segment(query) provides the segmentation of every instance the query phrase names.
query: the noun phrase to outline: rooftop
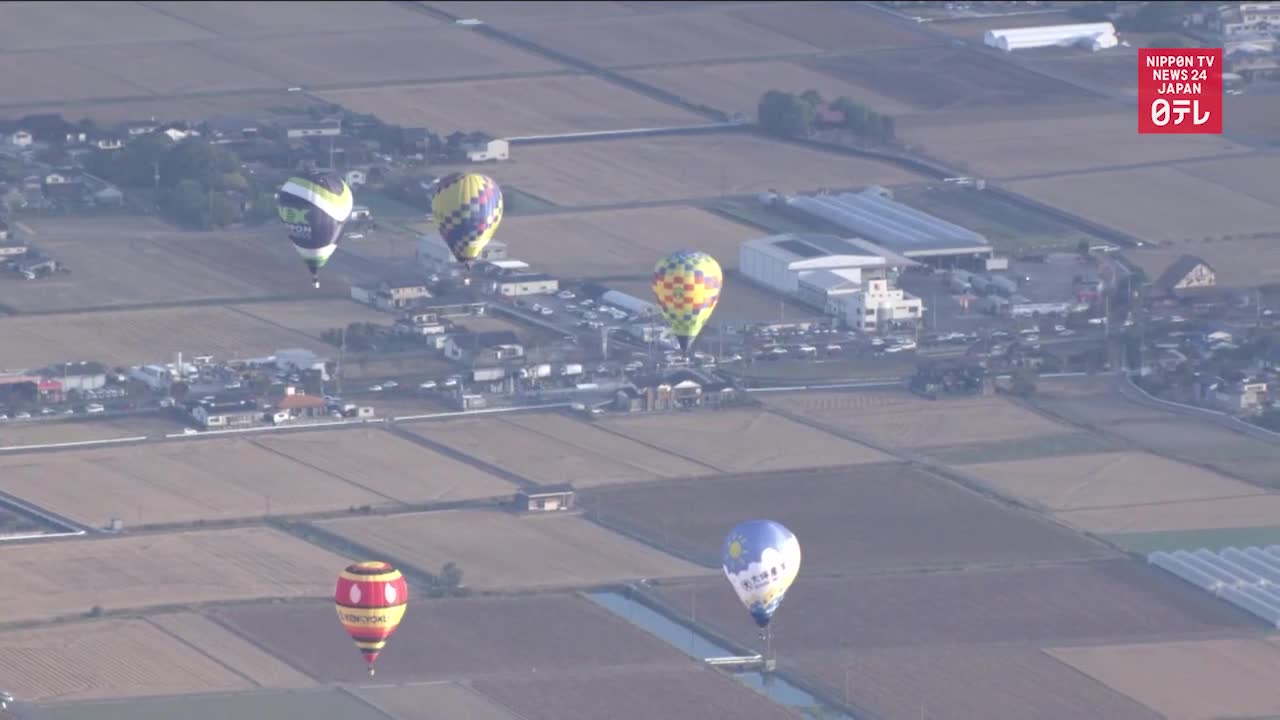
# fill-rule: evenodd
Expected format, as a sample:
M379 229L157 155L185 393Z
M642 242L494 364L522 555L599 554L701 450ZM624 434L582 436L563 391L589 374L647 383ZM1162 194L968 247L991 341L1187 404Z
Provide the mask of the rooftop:
M910 258L967 253L992 253L992 246L983 235L894 201L887 189L872 187L857 193L845 193L837 195L801 196L786 199L788 207L841 228L878 246Z
M917 266L918 262L859 238L843 238L828 234L798 234L788 233L749 240L746 244L759 248L768 248L772 253L786 255L793 264L793 269L822 269L858 267L904 267Z
M78 361L51 365L41 371L44 376L51 377L83 376L104 374L108 371L106 366L100 363L89 361Z
M547 281L556 279L552 276L545 273L517 273L505 277L498 281L500 284L504 284Z
M464 329L453 337L453 341L457 346L465 349L490 348L506 345L520 345L520 340L516 333L510 330L474 332Z
M1209 266L1204 260L1196 256L1185 254L1179 257L1167 268L1161 274L1153 283L1158 290L1169 291L1181 280L1185 277L1196 267L1201 264Z
M322 408L327 404L323 398L315 396L303 394L291 394L283 397L276 404L277 409L282 410L289 410L315 408Z

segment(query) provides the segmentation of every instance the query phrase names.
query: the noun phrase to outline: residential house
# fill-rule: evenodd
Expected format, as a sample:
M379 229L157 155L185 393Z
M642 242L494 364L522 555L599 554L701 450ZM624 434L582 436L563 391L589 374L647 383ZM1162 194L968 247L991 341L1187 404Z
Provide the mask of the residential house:
M534 489L521 490L515 497L515 505L518 510L527 512L572 510L574 503L574 489L572 484L564 484L547 485Z
M1152 286L1155 296L1171 297L1184 292L1192 292L1214 287L1216 283L1216 273L1210 265L1200 258L1190 255L1182 255L1169 266L1155 281Z
M124 195L122 191L112 185L108 185L93 193L92 197L97 205L112 207L119 207L123 205Z
M46 380L56 380L61 384L61 388L65 391L75 390L80 391L99 389L105 386L107 378L107 368L102 364L95 362L79 361L48 366L39 373Z
M1215 387L1214 398L1215 404L1226 411L1234 413L1242 412L1250 413L1259 411L1267 397L1268 386L1265 382L1254 380L1246 380L1241 382L1231 383L1220 383Z
M74 168L61 168L47 174L42 181L46 187L56 185L79 184L83 182L83 176L81 172Z
M430 141L430 136L427 128L413 127L402 127L399 132L399 151L408 154L413 154L424 153L428 150Z
M367 176L364 170L355 169L345 172L344 179L348 186L355 187L366 185L367 180ZM367 207L365 209L367 214Z
M500 161L509 159L509 141L501 139L485 139L487 140L469 141L462 143L462 148L468 160L472 162Z
M661 376L638 379L634 388L615 394L614 409L629 412L658 411L705 406L719 407L730 403L738 397L738 391L732 383L698 370L690 369L680 369Z
M495 281L496 292L504 296L512 297L545 294L553 294L559 290L559 279L543 273L516 273L501 278Z
M357 223L363 221L368 221L372 219L372 214L369 207L361 205L354 205L348 223Z
M342 134L341 121L338 119L324 119L315 121L305 121L286 128L286 138L291 139L297 139L319 137L336 137Z
M160 129L161 125L154 117L148 120L125 123L121 128L128 137L136 137L150 134L155 132Z
M66 133L64 137L65 144L69 146L78 146L88 143L88 133L80 130L75 130Z
M205 121L204 126L215 139L229 142L252 139L258 137L260 130L260 123L253 116L235 115L218 115Z
M328 416L327 402L321 397L306 394L298 391L292 386L285 388L285 394L275 405L275 412L271 415L275 424L301 419L313 419L324 418Z
M28 147L32 145L34 141L34 139L31 133L25 130L19 130L11 134L9 139L11 144L17 147Z
M205 429L225 429L253 427L259 425L264 418L264 414L253 400L221 401L215 400L211 401L187 404L188 412L194 421Z
M451 360L470 364L499 362L524 357L524 349L515 332L509 331L474 332L461 328L459 332L448 337L444 346L444 355Z
M200 131L186 123L172 123L165 126L159 131L176 143L191 137L201 137Z

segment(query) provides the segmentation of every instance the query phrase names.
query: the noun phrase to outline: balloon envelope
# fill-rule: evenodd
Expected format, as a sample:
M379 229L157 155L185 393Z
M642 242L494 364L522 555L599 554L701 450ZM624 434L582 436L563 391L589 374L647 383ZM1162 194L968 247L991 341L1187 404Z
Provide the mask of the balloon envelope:
M800 546L794 534L781 524L767 520L753 520L738 525L726 537L722 550L722 567L742 603L748 610L759 627L766 628L780 605L787 591L797 576L801 560Z
M723 283L723 273L717 261L705 252L685 250L677 252L659 261L655 267L652 286L665 319L683 350L687 351L710 317L718 301Z
M286 227L291 241L314 277L333 253L344 225L352 213L353 197L350 189L340 177L330 172L314 172L290 178L282 187L277 196L279 217Z
M334 599L339 620L364 657L372 675L374 663L403 618L408 600L407 584L401 573L388 563L377 561L367 561L349 565L339 575Z
M488 176L472 173L465 174L457 173L440 178L432 200L432 213L440 236L459 262L470 262L476 259L492 238L503 217L503 196L498 184Z

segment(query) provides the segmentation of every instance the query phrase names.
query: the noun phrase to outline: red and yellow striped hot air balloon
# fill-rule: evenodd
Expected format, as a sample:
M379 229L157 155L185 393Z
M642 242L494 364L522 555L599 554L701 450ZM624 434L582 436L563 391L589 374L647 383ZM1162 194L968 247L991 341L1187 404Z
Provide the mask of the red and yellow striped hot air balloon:
M349 565L340 573L335 594L335 603L339 620L366 660L370 677L375 674L374 663L403 618L408 599L407 585L402 573L388 563L379 561L366 561Z

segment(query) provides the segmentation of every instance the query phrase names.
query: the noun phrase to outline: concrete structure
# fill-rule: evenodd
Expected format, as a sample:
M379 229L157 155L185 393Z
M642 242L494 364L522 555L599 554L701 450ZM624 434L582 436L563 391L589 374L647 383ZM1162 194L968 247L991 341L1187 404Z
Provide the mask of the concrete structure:
M527 512L540 512L570 510L574 505L574 487L569 484L559 484L546 486L533 490L522 490L515 496L515 505L519 510Z
M422 300L433 297L424 281L415 277L407 277L394 281L383 281L378 287L351 285L350 294L353 300L390 312L406 309Z
M452 253L437 232L429 232L420 236L416 250L416 257L420 263L432 271L453 266L458 264ZM485 246L476 262L488 262L504 260L508 259L506 243L495 240Z
M41 376L45 379L59 382L63 391L77 390L81 391L98 389L105 386L107 378L107 368L101 363L81 361L49 366L41 371Z
M495 281L496 293L510 297L556 293L559 288L559 280L552 276L541 273L516 273L501 278Z
M205 429L226 429L252 427L258 425L265 415L251 400L241 400L233 402L209 402L195 403L188 406L192 419Z
M498 363L523 357L524 349L515 333L511 331L475 332L464 330L446 338L442 352L448 359L460 362L481 363Z
M637 316L655 316L661 312L658 305L619 291L609 290L602 294L599 299L602 303L614 306L622 310Z
M892 288L887 279L868 280L863 290L830 300L827 312L841 317L847 326L857 330L872 331L889 327L902 323L914 323L920 320L923 314L922 301L900 289Z
M464 143L463 148L469 161L474 162L500 161L509 159L509 141L501 139L492 139L486 141Z
M851 237L858 237L890 252L915 260L981 260L993 255L993 248L983 235L894 201L890 190L873 186L860 192L831 195L787 197L783 202L785 208L791 213L818 220L842 229Z
M984 36L984 44L1008 52L1015 50L1048 47L1083 46L1095 51L1118 46L1118 41L1114 25L1109 22L1097 23L1041 26L1007 29L995 29L987 31Z

